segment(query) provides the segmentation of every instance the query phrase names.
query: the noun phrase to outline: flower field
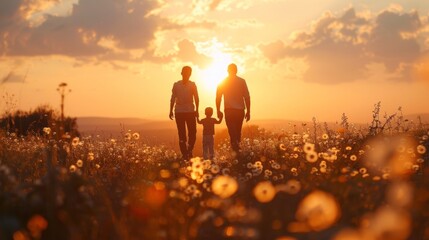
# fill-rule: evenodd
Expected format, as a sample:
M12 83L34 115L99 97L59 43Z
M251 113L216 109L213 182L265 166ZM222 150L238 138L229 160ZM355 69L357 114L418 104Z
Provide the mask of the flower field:
M429 166L428 162L429 132L423 127L387 132L369 132L350 128L335 130L313 127L299 132L289 131L274 133L262 130L252 136L246 136L241 143L242 150L238 155L231 152L227 140L218 143L215 160L206 160L196 157L188 161L181 160L173 150L161 145L153 146L144 142L138 133L126 133L123 138L115 139L92 136L56 141L47 128L44 136L21 137L3 133L0 140L0 239L237 239L275 239L279 240L312 239L352 240L357 239L429 239Z

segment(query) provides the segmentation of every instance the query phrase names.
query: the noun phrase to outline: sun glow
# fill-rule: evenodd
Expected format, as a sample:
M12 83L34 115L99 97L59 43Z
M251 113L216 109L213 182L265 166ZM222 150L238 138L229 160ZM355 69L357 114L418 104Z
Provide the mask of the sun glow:
M230 55L222 52L222 51L216 48L210 53L210 55L214 61L206 68L202 69L201 74L201 79L203 83L204 88L209 91L214 92L219 84L227 75L227 66L232 63L232 59Z

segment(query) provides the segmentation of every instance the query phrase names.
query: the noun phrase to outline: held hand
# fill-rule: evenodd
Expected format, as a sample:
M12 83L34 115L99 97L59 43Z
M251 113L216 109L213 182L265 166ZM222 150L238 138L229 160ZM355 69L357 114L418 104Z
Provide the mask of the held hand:
M224 114L221 112L218 113L218 118L221 119L224 117Z
M195 116L198 120L199 118L199 112L197 110L195 113Z
M173 112L170 112L169 117L172 121L174 118Z
M251 117L250 118L250 113L251 112L247 111L245 117L247 123L249 121Z

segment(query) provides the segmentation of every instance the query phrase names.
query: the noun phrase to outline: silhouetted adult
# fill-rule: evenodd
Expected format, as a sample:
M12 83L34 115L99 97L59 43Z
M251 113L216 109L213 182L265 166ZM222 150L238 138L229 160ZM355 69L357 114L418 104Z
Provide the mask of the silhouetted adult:
M198 116L199 98L197 88L194 82L190 81L190 77L192 73L192 68L188 66L184 66L181 72L182 80L175 82L172 89L172 93L170 103L170 112L169 117L171 120L175 117L179 138L179 146L183 159L187 159L191 158L196 139L196 117ZM186 127L188 131L188 138L187 140ZM174 116L173 113L173 107L174 109Z
M224 105L225 119L229 134L230 138L231 147L235 152L239 152L240 148L239 146L241 139L241 131L244 118L248 121L250 120L250 96L246 82L243 78L237 76L237 66L234 64L230 64L228 67L228 77L222 82L218 86L216 96L216 105L218 117L223 113L220 110L221 100L222 102L222 95L224 98ZM247 110L245 114L245 109Z

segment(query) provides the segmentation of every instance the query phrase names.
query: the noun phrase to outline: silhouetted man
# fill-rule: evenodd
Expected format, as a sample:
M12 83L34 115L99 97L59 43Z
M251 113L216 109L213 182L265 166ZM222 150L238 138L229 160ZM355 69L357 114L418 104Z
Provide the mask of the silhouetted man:
M184 66L181 73L182 77L182 80L175 82L173 86L170 104L170 112L169 117L171 120L175 117L179 138L179 146L183 159L187 159L191 158L196 139L196 117L198 116L199 98L197 88L195 83L189 80L192 72L191 66ZM186 128L188 129L188 141L187 143ZM174 108L174 117L173 115L173 107Z
M224 96L224 105L225 119L230 139L231 146L234 151L238 153L240 149L239 146L241 139L241 131L244 118L248 121L250 120L250 97L247 85L244 79L237 76L237 66L234 64L230 64L228 67L228 77L224 81L220 83L217 89L216 98L216 105L218 117L223 114L220 110L221 100L222 102L222 96ZM247 110L245 114L245 109Z

